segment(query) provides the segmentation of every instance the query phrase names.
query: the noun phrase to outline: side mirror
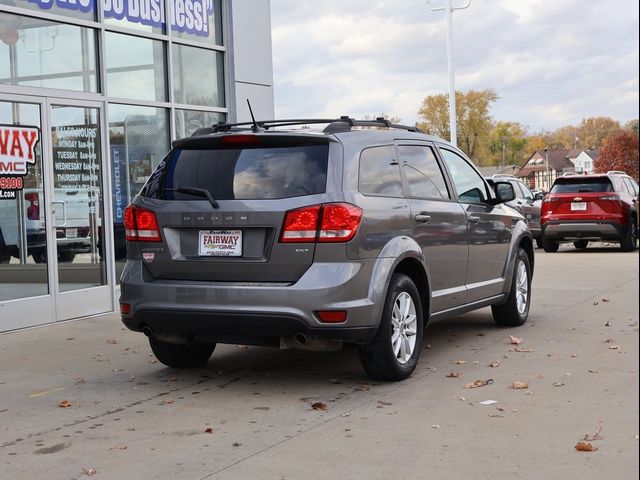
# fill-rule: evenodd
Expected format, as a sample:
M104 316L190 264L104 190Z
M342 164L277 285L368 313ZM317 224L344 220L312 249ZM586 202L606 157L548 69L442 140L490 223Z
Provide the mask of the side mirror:
M544 194L542 192L538 192L534 194L534 201L541 200L544 198Z
M505 203L513 200L516 198L514 189L511 183L507 182L494 182L494 189L496 193L496 204Z

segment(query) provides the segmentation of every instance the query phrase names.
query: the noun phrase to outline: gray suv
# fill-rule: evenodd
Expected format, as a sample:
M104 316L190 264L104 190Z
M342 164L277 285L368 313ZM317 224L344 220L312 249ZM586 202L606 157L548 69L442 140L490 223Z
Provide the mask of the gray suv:
M128 251L122 278L120 306L124 325L147 335L157 360L169 366L183 368L205 365L217 343L264 345L315 350L339 349L344 342L357 343L363 369L373 379L402 380L413 373L422 350L423 330L428 323L491 305L498 326L521 326L528 318L534 257L532 239L524 217L504 204L515 197L511 183L496 181L492 189L464 154L443 140L384 120L360 121L345 117L334 120L289 120L219 125L199 131L189 138L177 141L124 213ZM298 125L327 124L323 130Z

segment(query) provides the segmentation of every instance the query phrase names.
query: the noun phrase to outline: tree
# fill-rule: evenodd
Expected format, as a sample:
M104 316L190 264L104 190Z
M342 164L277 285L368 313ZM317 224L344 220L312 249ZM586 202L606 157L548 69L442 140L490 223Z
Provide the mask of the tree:
M401 120L402 121L400 117L391 116L385 113L381 113L377 115L364 115L363 120L367 121L371 121L376 119L377 118L381 117L387 120L394 124L401 124Z
M620 170L624 171L635 179L639 179L639 143L638 138L631 130L622 130L615 133L606 138L600 152L600 156L595 161L595 172L602 173L612 170Z
M488 137L492 127L492 120L490 114L490 107L499 98L496 92L490 88L482 91L471 90L465 93L456 91L456 121L458 146L473 160L477 160L480 154L482 144ZM449 106L448 95L441 94L426 97L418 113L423 121L418 123L418 127L429 133L448 139L450 138L449 123Z
M484 163L490 165L507 165L520 164L525 160L527 144L526 129L523 125L517 122L497 122L494 126L489 135L486 145L487 152Z
M639 119L635 119L628 121L625 125L624 129L631 130L637 137L639 134Z
M583 119L577 128L576 136L578 137L578 144L579 148L588 149L598 149L602 147L606 138L615 133L621 130L621 126L619 122L609 117L589 117Z

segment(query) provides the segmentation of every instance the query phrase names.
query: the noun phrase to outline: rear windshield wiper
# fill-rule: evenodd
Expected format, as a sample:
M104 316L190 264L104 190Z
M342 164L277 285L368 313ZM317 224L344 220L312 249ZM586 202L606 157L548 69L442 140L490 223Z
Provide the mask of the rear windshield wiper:
M219 205L218 203L207 189L200 188L194 187L180 187L175 189L164 189L166 190L180 193L190 195L202 197L207 198L210 203L212 207L218 209Z

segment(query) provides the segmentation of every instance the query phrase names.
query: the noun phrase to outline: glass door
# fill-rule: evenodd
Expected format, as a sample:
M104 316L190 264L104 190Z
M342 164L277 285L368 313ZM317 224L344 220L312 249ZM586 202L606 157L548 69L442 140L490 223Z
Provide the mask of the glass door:
M60 320L111 311L113 303L108 279L105 210L104 205L103 151L102 120L102 109L100 104L77 103L71 104L67 101L47 100L48 132L50 138L51 178L51 191L48 203L50 207L53 242L46 254L55 260L56 319Z

